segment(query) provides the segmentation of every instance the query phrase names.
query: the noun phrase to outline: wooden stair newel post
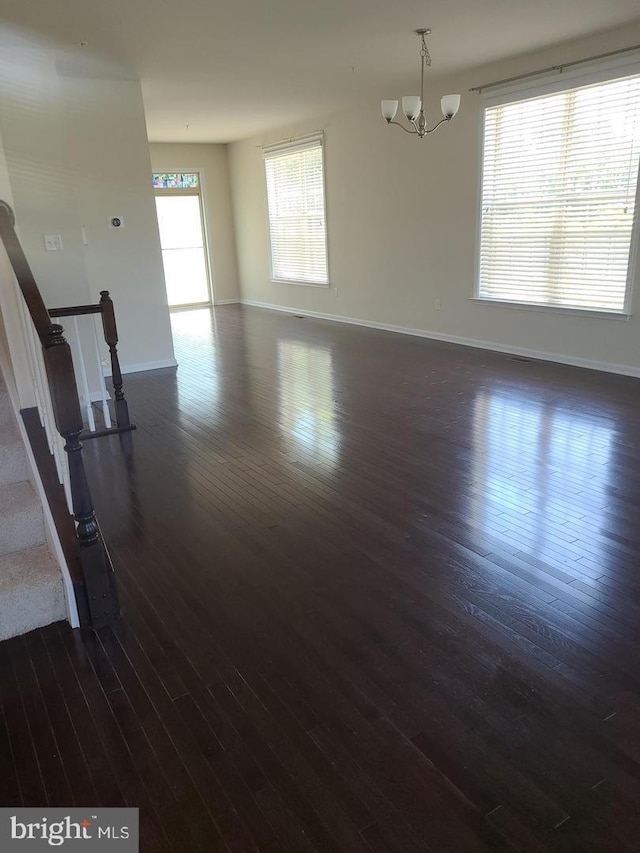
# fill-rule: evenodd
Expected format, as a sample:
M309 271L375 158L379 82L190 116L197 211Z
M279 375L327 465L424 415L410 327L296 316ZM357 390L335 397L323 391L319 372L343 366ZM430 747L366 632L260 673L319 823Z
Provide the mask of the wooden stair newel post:
M119 617L119 605L113 567L99 528L92 502L82 455L82 444L79 439L83 426L81 411L76 386L70 347L63 335L63 327L57 324L50 324L47 338L43 342L43 355L50 388L56 427L65 440L64 448L68 457L70 481L74 517L76 521L80 558L85 581L87 601L91 620L91 627L97 629L112 624Z
M115 398L115 406L116 422L119 427L126 427L130 426L128 406L123 390L123 380L117 350L118 336L113 302L108 291L100 291L100 305L102 309L102 321L105 341L109 349Z

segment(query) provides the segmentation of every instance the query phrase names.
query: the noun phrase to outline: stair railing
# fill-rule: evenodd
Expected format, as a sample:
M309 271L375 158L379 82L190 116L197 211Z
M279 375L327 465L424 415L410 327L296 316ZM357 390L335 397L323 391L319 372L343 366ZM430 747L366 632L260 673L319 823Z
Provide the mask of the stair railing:
M11 207L0 199L0 235L15 275L30 322L27 331L27 348L31 350L30 359L36 397L43 424L47 429L50 448L56 460L76 524L76 534L82 577L72 578L81 625L97 629L111 624L119 617L119 605L113 566L99 527L88 484L82 453L83 420L70 347L63 334L63 326L52 322L15 230L15 219ZM104 309L110 336L116 343L115 318L111 321L113 306ZM53 433L53 426L63 441L64 458L60 458L60 440ZM32 349L29 343L38 343Z
M128 406L123 389L123 379L117 350L118 336L113 302L108 291L100 291L101 298L97 304L73 306L49 309L49 315L54 318L67 317L73 318L78 346L78 365L86 401L89 429L83 431L81 438L88 439L135 430L136 428L130 421ZM95 338L95 347L100 375L104 390L102 401L103 416L105 428L99 430L95 429L87 380L83 353L78 331L77 318L81 316L100 314L104 338L109 350L112 383L114 387L116 427L112 427L98 347L97 338Z

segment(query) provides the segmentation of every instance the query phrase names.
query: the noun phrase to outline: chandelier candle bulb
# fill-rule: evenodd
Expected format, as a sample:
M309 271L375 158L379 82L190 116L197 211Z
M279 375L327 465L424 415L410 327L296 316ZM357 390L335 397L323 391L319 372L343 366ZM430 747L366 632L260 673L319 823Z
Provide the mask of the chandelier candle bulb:
M381 109L383 117L388 124L393 124L400 127L407 133L417 135L421 138L435 131L440 125L453 119L459 110L461 97L459 94L444 95L441 99L441 106L443 118L431 128L428 127L424 107L424 78L425 68L431 65L431 59L426 42L426 36L430 34L431 30L427 28L421 28L414 31L421 39L421 48L420 52L421 62L420 95L404 96L402 100L402 110L406 119L409 123L409 128L400 122L394 121L398 108L398 100L381 100Z
M442 97L441 102L441 108L443 116L448 119L453 118L459 110L461 98L460 94L450 94Z
M403 96L402 101L402 107L405 117L412 122L419 116L422 106L421 100L420 96Z
M390 122L394 119L398 109L399 104L398 100L382 100L381 103L382 114L386 121Z

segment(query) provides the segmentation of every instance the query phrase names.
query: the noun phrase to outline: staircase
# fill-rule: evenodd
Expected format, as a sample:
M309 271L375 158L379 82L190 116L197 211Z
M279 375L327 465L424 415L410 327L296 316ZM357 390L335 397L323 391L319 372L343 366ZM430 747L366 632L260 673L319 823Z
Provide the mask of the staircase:
M67 618L62 575L46 544L43 510L37 494L30 481L26 454L19 431L14 421L11 403L3 381L0 376L0 640L23 634L36 628Z

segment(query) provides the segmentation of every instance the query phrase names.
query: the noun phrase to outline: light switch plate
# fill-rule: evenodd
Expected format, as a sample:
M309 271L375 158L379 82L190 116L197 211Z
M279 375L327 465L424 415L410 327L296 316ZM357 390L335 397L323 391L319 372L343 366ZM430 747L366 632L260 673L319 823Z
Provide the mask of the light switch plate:
M61 235L57 234L50 234L48 235L43 235L45 251L62 251L62 240Z

